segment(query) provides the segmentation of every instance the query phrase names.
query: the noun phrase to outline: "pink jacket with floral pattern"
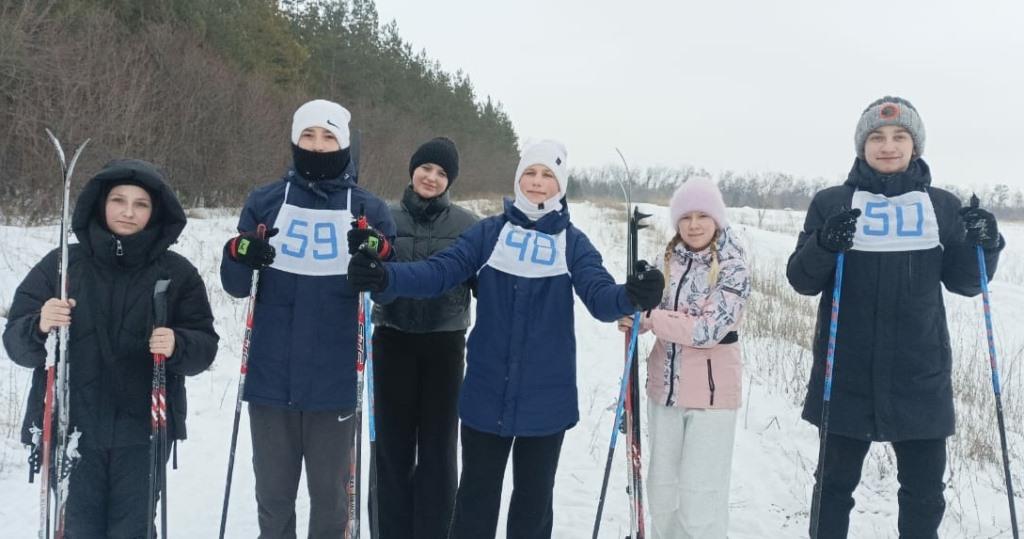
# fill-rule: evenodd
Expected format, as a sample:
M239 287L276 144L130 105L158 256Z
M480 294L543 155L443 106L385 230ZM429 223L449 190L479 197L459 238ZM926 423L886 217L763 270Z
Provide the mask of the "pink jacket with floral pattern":
M660 307L644 314L641 331L652 331L658 339L648 358L647 395L653 401L663 405L685 408L736 409L741 405L742 383L742 363L740 345L732 332L738 331L744 307L751 290L751 281L744 250L736 241L733 231L727 227L717 240L720 271L717 282L713 287L708 285L712 256L710 248L697 252L688 251L680 242L673 250L668 265L666 292Z

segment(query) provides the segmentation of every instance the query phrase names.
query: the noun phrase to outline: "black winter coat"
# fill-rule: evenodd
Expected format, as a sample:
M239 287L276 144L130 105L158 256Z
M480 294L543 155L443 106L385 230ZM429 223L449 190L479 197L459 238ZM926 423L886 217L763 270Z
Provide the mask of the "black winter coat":
M399 204L392 204L390 208L397 227L395 243L397 261L406 262L424 260L448 247L464 232L479 220L475 214L457 205L451 203L448 192L429 200L423 199L409 185L406 189ZM411 333L422 333L466 330L470 324L470 282L452 288L438 297L423 299L400 298L386 305L377 304L374 308L374 323Z
M975 246L964 243L964 226L958 213L962 203L950 192L931 186L928 165L918 158L905 173L882 177L858 158L844 185L824 189L816 194L806 215L805 225L787 267L787 278L797 293L820 296L813 349L813 363L802 418L820 427L826 356L829 332L836 254L823 249L817 242L817 233L829 216L850 206L856 189L891 197L917 190L926 192L933 205L939 229L940 246L925 250L886 252L848 251L845 257L831 395L829 432L870 442L944 438L953 434L955 424L951 375L952 357L941 286L956 294L973 297L981 292ZM985 252L989 279L993 277L1004 241L1000 240L1000 248Z
M168 428L171 439L185 439L186 398L184 377L207 370L214 358L218 342L205 286L196 269L182 256L167 250L184 228L187 219L177 199L158 172L147 163L133 160L112 161L83 188L76 205L71 225L80 243L69 246L69 297L77 301L70 328L69 353L70 432L77 428L81 432L80 445L103 449L148 443L150 432L150 398L153 362L147 342L154 326L153 296L156 280L169 278L167 326L175 331L175 350L167 360L167 384ZM37 330L42 303L59 295L59 250L52 251L36 265L17 289L3 338L9 356L19 365L35 369L22 431L22 443L31 444L30 426L41 426L45 384L46 337ZM114 236L101 224L105 199L112 180L128 179L146 187L154 199L153 214L148 228L129 237Z

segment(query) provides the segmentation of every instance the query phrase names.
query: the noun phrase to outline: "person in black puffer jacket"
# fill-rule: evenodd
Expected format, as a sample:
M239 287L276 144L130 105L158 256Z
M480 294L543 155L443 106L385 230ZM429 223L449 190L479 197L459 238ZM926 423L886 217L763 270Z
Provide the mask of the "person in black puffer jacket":
M380 538L445 538L457 487L458 396L464 370L465 335L470 323L469 305L472 283L466 282L433 299L398 299L389 304L374 306L374 352L376 427L378 441L375 466L378 492L374 493L380 513ZM454 142L440 136L421 145L411 157L409 167L411 181L398 204L392 204L391 211L397 226L396 261L424 260L452 244L459 235L478 221L478 216L450 201L450 190L459 174L459 156Z
M168 250L186 226L186 216L178 200L154 166L144 161L125 159L110 162L86 184L78 198L71 224L79 243L68 246L68 302L59 300L59 248L49 253L28 274L17 289L3 338L9 356L19 365L34 369L21 442L33 445L33 431L42 425L47 353L45 343L50 330L70 324L69 359L70 432L78 432L79 459L70 476L66 526L68 537L143 537L153 515L148 515L150 416L150 399L154 353L166 354L168 439L185 440L186 395L184 377L198 374L209 368L216 354L218 339L205 286L195 267L181 255ZM157 280L171 279L167 295L167 326L154 328L154 288Z
M845 537L864 458L873 441L891 442L896 457L900 484L898 529L901 537L935 538L944 512L943 477L946 462L945 439L954 433L955 420L951 375L952 357L941 286L956 294L972 297L981 293L976 247L982 246L991 280L1005 242L991 213L979 208L964 208L952 193L932 186L929 168L922 158L925 140L924 126L916 109L907 100L887 96L872 103L863 113L855 131L856 160L845 184L821 190L814 196L795 250L788 261L787 276L795 291L807 295L821 294L814 343L814 358L802 418L821 428L825 367L837 253L846 251L827 434L827 449L818 485L821 489L820 522L810 522L811 537Z

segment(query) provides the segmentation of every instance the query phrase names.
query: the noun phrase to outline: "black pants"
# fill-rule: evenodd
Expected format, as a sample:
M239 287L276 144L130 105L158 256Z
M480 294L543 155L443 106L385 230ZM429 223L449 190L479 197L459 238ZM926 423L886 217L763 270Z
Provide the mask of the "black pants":
M146 537L148 511L150 450L149 445L136 445L110 449L95 449L79 447L80 459L70 475L66 517L66 536L70 539L131 539Z
M510 449L513 457L513 489L506 528L508 539L551 538L553 518L552 500L554 483L564 432L542 437L522 437L508 438L478 431L463 425L461 429L462 437L462 472L449 539L482 539L495 537L500 507L503 479Z
M945 439L891 442L897 459L898 499L899 508L898 529L901 538L929 539L938 538L937 532L945 510L943 475L946 463ZM849 527L849 514L854 505L853 493L860 480L863 462L871 442L829 434L823 471L820 518L817 539L846 538ZM814 530L812 506L811 537Z
M377 445L375 458L370 471L376 474L377 492L370 492L372 510L375 499L379 513L379 539L442 539L446 536L456 495L458 476L457 460L458 420L457 403L464 370L465 332L408 333L379 326L374 333L373 348Z
M322 539L343 537L348 520L348 498L345 487L349 477L349 458L355 423L352 412L303 412L249 403L249 411L253 449L253 459L260 539L294 539L296 535L295 501L303 463L306 467L307 485L310 501L308 538Z

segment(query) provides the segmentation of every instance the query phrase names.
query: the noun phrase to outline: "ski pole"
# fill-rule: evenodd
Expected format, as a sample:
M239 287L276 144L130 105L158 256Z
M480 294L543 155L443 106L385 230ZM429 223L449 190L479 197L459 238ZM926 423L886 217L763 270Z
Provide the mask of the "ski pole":
M593 539L597 539L599 531L610 475L619 429L620 421L622 420L627 389L639 332L641 312L637 310L633 315L633 319L628 350L615 412L611 438L607 456L593 532Z
M166 506L166 468L164 458L166 447L166 410L165 367L166 357L162 354L153 353L153 373L151 395L150 477L147 522L147 537L153 537L156 498L159 490L161 507L161 538L167 537ZM170 283L169 278L156 281L153 300L154 312L154 327L166 327L167 315L166 293Z
M1001 386L994 340L994 334L991 311L987 267L982 246L976 244L976 252L980 278L980 285L982 290L984 317L986 327L989 361L996 408L997 421L1000 438L1003 468L1009 505L1012 532L1014 539L1019 539L1019 536L1009 459L1001 394ZM976 195L972 195L971 202L971 208L978 208L979 200Z
M811 513L813 532L812 539L818 537L818 530L822 489L824 465L830 408L831 388L832 384L839 311L845 254L844 252L839 252L836 259L836 266L832 296L832 304L827 351L821 426L819 430L820 445L816 477L817 481L813 492Z
M239 428L241 408L248 363L250 345L253 329L253 319L260 274L260 270L253 270L251 281L250 292L247 302L246 324L242 344L241 363L229 453L229 457L219 533L219 538L223 539L225 534L230 495ZM257 237L263 241L266 237L267 225L259 224L256 231Z

